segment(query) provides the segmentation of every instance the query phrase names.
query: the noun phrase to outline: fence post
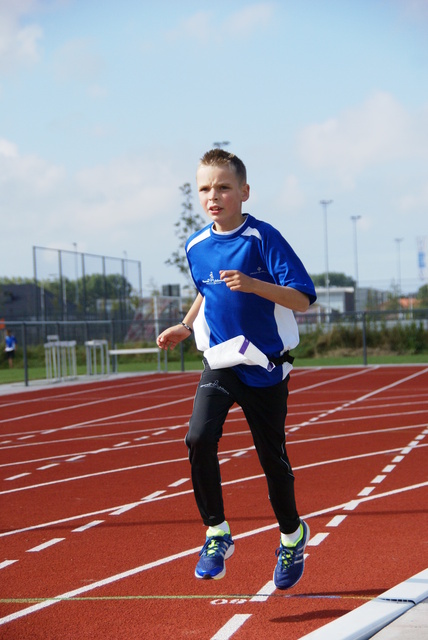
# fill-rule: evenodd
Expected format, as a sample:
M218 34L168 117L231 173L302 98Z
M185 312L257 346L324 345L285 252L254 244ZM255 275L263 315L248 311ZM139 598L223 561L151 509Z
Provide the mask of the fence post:
M180 355L181 367L181 371L184 372L185 370L184 350L184 346L182 342L180 344Z
M29 385L28 365L27 350L27 339L26 328L26 324L24 321L23 326L22 334L23 348L23 354L24 372L24 376L25 386Z

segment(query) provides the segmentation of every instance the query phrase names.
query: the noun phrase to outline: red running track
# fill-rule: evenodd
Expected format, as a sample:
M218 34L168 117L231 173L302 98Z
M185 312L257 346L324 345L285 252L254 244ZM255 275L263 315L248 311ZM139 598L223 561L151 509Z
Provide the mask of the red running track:
M226 424L220 452L226 511L236 545L235 555L227 561L227 575L221 581L201 581L194 579L194 567L205 536L193 499L184 437L199 373L162 374L53 387L0 397L0 637L4 639L73 639L195 638L203 640L297 639L359 606L428 567L427 520L428 366L298 369L292 373L287 430L288 452L294 468L299 510L312 529L303 579L289 592L276 591L271 582L279 536L267 496L267 489L241 409L233 407Z

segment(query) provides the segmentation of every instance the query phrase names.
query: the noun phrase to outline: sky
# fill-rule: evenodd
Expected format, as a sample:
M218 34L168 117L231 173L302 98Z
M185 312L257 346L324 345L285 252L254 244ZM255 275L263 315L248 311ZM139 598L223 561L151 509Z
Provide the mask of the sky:
M178 247L175 225L183 209L182 184L191 183L195 211L202 214L195 186L196 167L202 154L218 142L245 161L251 192L243 210L276 226L296 251L311 274L341 272L358 279L359 285L411 293L427 282L428 272L418 264L418 250L426 250L428 223L428 0L120 0L0 0L0 277L33 277L33 246L141 261L143 293L169 283L185 283L175 268L164 264ZM37 251L40 278L55 274L56 251ZM319 202L332 201L326 208Z

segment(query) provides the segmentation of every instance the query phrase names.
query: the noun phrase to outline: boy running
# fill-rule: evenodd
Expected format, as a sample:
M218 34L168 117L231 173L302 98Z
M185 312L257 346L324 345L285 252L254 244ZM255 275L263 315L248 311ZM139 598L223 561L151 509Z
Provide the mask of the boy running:
M206 540L194 573L198 579L220 579L226 574L225 561L234 552L234 544L224 510L218 456L218 445L228 412L234 403L241 406L249 426L260 462L267 480L270 501L280 528L280 545L273 579L277 588L286 589L295 585L303 574L304 550L309 538L309 526L299 518L295 500L293 472L286 453L284 425L287 411L288 381L293 359L288 352L299 344L298 330L293 311L305 312L316 299L314 286L299 258L278 231L270 225L242 212L242 204L248 200L250 192L244 163L236 156L221 149L213 149L203 156L197 169L197 184L200 202L211 223L187 239L186 250L190 269L198 294L183 322L167 329L158 336L157 343L161 349L172 349L194 331L198 349L204 352L204 369L198 387L186 437L195 499L203 522L207 527Z

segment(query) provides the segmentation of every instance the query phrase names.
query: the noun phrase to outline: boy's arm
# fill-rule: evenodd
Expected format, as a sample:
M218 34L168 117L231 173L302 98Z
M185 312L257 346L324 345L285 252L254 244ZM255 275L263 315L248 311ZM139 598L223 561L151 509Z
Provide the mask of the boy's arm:
M224 270L220 272L220 277L232 291L240 291L246 293L252 293L294 311L305 312L309 307L310 303L309 296L291 287L278 285L266 282L247 276L241 272L236 270Z
M189 337L191 333L183 324L180 323L171 327L170 327L161 333L156 340L158 347L165 350L172 349L179 343ZM192 329L195 320L197 316L203 300L203 297L199 292L190 309L183 319L183 323Z

